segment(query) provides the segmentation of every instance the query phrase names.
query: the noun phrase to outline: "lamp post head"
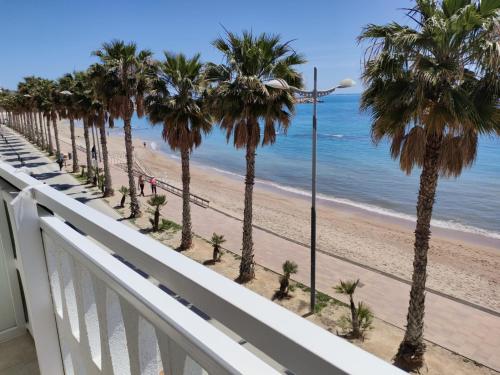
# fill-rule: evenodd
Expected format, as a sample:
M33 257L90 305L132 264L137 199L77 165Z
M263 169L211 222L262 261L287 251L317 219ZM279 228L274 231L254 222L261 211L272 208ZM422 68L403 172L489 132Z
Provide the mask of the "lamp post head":
M274 79L262 83L265 85L276 89L288 90L291 89L291 88L287 82L285 80L281 79Z
M355 86L356 82L353 80L349 78L348 78L341 80L337 87L340 88L346 88L350 87Z

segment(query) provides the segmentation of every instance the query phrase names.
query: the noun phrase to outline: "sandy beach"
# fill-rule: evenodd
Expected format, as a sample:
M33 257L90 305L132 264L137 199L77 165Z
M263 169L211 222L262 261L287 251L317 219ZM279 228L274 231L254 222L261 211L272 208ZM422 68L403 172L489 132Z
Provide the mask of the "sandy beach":
M411 280L413 253L413 222L374 213L351 206L319 200L318 213L318 247L320 251L340 257L406 280ZM500 312L500 240L447 229L434 228L431 243L428 268L428 287L433 290ZM254 193L254 224L292 240L307 244L309 240L309 228L310 202L308 197L274 188L267 184L256 183ZM209 200L210 207L239 218L243 217L243 180L237 176L224 173L210 167L191 164L191 192ZM134 138L135 153L142 163L157 176L162 178L166 175L169 183L180 187L180 161L171 156L152 149L148 143L144 147L142 139ZM113 163L118 163L124 154L124 142L122 137L114 135L108 138L109 152ZM69 142L69 127L61 121L60 132L62 141ZM83 129L77 128L78 144L84 145ZM241 237L241 233L225 233L226 237L234 236ZM117 168L112 168L113 174L124 173ZM86 163L81 155L80 164Z

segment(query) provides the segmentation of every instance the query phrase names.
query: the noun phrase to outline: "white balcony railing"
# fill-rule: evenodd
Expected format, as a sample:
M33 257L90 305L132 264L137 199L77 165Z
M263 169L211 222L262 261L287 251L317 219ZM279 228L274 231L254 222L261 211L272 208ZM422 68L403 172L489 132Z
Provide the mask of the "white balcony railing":
M0 253L11 254L11 263L19 272L29 319L28 326L34 338L40 368L42 375L77 374L236 374L269 374L278 373L317 374L401 374L396 368L313 324L150 238L77 201L0 161ZM256 355L233 338L242 338L254 346Z

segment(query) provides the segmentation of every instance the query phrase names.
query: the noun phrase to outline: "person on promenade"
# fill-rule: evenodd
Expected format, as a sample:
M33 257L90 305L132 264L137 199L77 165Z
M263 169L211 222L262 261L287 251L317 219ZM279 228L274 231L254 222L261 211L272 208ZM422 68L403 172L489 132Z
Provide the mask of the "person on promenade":
M155 177L153 177L155 176L151 177L150 182L152 193L152 194L157 195L157 182Z
M92 159L97 159L96 150L96 148L94 144L91 150L92 155Z
M63 163L64 165L64 160L62 154L60 154L57 159L57 161L56 161L59 166L60 170L61 171L62 171Z
M145 182L143 175L139 175L138 182L140 190L140 194L141 196L145 196L144 192Z

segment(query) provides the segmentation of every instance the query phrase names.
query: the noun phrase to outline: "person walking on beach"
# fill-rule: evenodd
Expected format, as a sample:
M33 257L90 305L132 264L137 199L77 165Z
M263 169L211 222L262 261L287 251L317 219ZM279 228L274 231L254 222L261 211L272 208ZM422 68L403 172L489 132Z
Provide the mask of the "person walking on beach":
M59 156L56 162L57 162L58 166L59 164L60 171L62 171L63 164L64 162L63 157L64 156L60 155Z
M152 194L157 195L157 182L155 177L153 177L155 176L151 177L150 182L152 193Z
M140 194L141 196L145 196L144 191L145 183L143 175L140 175L138 181L139 186L140 190Z
M97 159L96 150L95 146L94 144L91 150L92 156L93 159Z

